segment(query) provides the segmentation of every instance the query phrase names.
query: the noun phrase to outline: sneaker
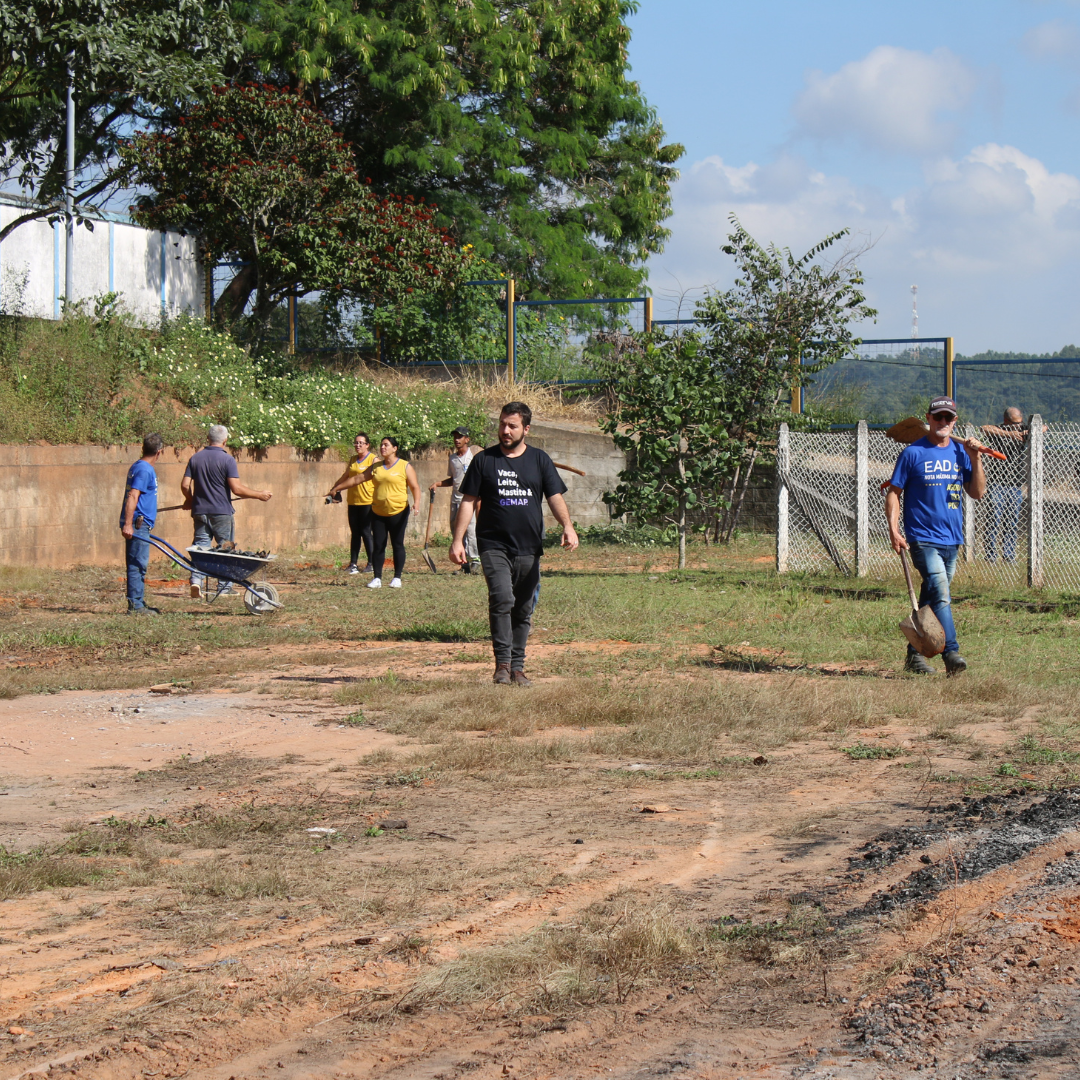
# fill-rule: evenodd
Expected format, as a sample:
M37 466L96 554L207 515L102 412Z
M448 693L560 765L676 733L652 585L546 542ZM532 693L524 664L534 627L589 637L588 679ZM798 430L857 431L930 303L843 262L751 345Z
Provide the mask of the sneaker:
M373 589L377 589L382 587L382 583L380 578L374 578L369 582L368 582L366 587Z
M373 573L373 568L370 563L368 563L358 571L361 573Z
M161 614L160 609L144 605L140 606L132 606L128 608L128 614L137 616L148 615L157 615Z
M493 678L493 683L497 685L508 685L512 683L512 678L509 665L497 663Z
M218 595L230 595L234 592L233 583L231 582L219 582Z
M190 586L190 597L193 599L202 599L203 595L201 585L192 583Z
M360 571L355 563L350 563L346 568L346 572L350 575L356 575L360 573Z
M532 685L531 680L527 678L522 670L513 670L511 673L511 682L515 685L524 687L528 687Z
M395 577L390 581L390 587L400 589L402 586L401 578Z
M965 659L960 655L958 651L953 651L944 653L943 658L947 675L952 675L960 673L966 670L968 665Z
M933 669L922 655L914 652L909 652L904 665L904 670L909 673L923 675L932 675L935 673Z

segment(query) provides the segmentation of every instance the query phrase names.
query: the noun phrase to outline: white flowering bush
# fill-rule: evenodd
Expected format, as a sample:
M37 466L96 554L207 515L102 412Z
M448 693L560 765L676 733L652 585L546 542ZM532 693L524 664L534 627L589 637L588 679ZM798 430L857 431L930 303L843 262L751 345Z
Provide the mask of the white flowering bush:
M420 387L404 395L348 373L303 370L290 366L285 358L253 359L228 336L192 321L172 326L156 348L151 363L154 375L187 407L229 427L233 445L259 448L283 444L316 451L350 441L357 430L368 430L374 440L391 433L410 451L441 441L449 442L449 432L463 424L479 431L484 425L484 416L477 407L438 387Z

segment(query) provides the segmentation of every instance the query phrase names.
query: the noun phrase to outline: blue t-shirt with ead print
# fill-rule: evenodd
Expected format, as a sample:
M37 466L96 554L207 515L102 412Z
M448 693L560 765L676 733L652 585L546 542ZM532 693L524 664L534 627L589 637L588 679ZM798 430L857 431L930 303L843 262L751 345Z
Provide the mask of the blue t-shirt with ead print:
M933 545L950 546L963 544L963 486L972 479L972 466L966 448L952 439L947 447L936 447L925 437L905 448L898 458L890 482L892 486L903 490L903 518L905 538L909 541Z

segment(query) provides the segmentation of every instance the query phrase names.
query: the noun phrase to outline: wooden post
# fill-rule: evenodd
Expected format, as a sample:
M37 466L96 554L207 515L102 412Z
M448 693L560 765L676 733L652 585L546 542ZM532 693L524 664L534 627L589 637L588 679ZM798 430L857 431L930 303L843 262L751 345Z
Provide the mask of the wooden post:
M791 412L795 415L801 415L803 411L803 394L800 380L800 384L791 386ZM801 351L796 361L797 370L801 369Z
M954 339L950 337L945 338L944 353L945 370L944 375L944 393L946 397L954 398Z
M646 334L651 333L652 329L653 315L653 298L649 296L644 298L644 331Z
M776 450L777 517L776 568L778 573L786 573L788 569L789 553L789 495L785 480L790 464L790 448L789 429L787 424L780 424Z
M867 576L870 571L869 548L869 439L867 421L859 421L856 431L856 457L855 466L856 500L855 573L857 577Z
M1028 444L1028 587L1041 588L1044 584L1043 561L1044 505L1044 442L1043 421L1039 413L1031 417Z
M287 305L287 310L288 328L287 332L288 340L288 354L294 354L296 350L297 324L297 301L295 291L288 296Z
M511 385L516 383L515 315L514 311L515 297L515 279L509 278L506 285L507 309L507 366L508 378Z

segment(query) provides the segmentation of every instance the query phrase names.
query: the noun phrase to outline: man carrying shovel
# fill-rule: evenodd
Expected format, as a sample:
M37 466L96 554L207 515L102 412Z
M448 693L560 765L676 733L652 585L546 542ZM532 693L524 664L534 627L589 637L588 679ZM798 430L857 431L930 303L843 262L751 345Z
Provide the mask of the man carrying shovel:
M892 548L899 554L907 549L922 579L919 606L929 605L943 627L945 640L943 659L948 676L964 671L968 667L959 650L951 609L950 584L956 568L958 550L963 541L962 490L975 500L983 499L987 483L980 455L988 450L975 439L953 439L952 432L958 413L953 399L944 396L931 402L927 416L928 434L905 448L899 455L887 489L885 511ZM905 670L916 674L934 674L926 659L909 644ZM904 529L902 534L899 527L900 493L904 494Z

